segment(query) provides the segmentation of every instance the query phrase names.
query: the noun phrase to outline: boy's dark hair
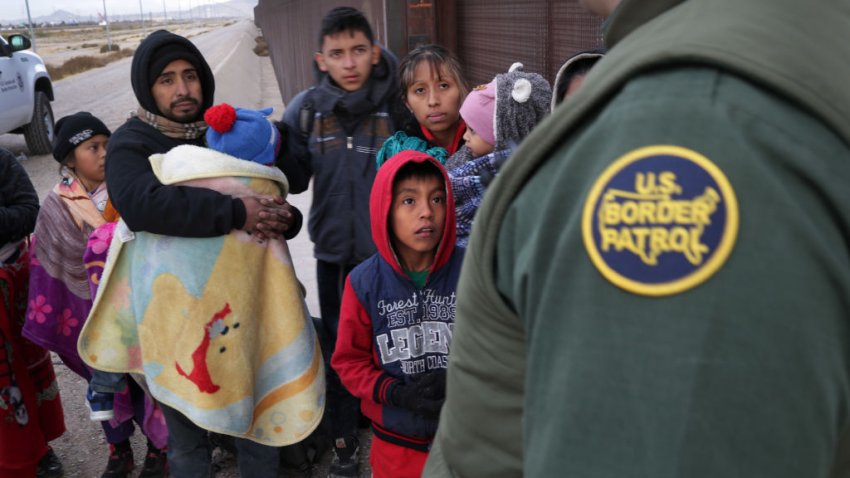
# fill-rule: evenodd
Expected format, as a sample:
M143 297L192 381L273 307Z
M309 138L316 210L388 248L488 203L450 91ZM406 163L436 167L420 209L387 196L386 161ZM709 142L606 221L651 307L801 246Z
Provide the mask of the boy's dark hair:
M396 173L393 182L393 190L402 181L413 178L418 179L427 179L432 177L439 178L440 182L444 182L444 176L438 167L428 160L423 162L410 162L401 167Z
M319 50L321 51L325 37L334 35L343 32L362 32L367 38L370 44L374 43L372 28L363 13L352 7L343 6L334 8L325 15L322 20L318 41L319 41Z

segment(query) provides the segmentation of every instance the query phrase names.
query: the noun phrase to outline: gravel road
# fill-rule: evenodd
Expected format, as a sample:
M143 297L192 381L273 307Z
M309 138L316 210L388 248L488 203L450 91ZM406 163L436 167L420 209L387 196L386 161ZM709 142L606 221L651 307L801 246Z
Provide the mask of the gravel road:
M280 118L284 107L269 58L256 57L252 50L258 31L251 21L244 20L230 25L183 25L172 30L191 39L204 54L216 75L216 103L224 102L249 108L274 107L273 118ZM79 111L88 111L100 118L113 130L122 124L137 105L130 83L130 57L103 67L60 80L54 84L56 100L52 103L55 119ZM64 464L66 477L98 478L106 465L108 450L100 425L89 420L85 402L86 382L70 371L54 355L54 364L59 380L67 432L51 444ZM22 162L42 200L59 179L58 165L50 155L29 156L22 135L0 135L0 146L26 158ZM307 304L314 316L319 316L315 275L315 262L306 228L289 245L298 275L308 290ZM240 477L232 455L216 452L215 457L221 468L216 476L223 478ZM309 191L287 199L307 216L312 195ZM144 458L145 440L139 432L132 439L138 470ZM57 58L52 58L49 47L39 44L39 51L48 63L60 63L68 53L56 51ZM325 477L330 454L326 454L309 475L313 477ZM371 477L365 452L361 454L361 477ZM361 441L366 449L371 438L370 433L364 429L361 433ZM305 476L284 473L280 476Z

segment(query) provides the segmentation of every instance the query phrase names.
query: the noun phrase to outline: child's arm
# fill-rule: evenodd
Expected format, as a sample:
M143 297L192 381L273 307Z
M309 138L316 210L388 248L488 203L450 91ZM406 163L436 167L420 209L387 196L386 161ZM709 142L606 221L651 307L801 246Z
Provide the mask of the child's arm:
M355 396L361 399L381 403L377 398L374 392L377 382L392 378L378 367L373 346L372 328L371 319L357 297L351 285L350 277L346 279L340 311L340 318L335 349L331 361L332 366L337 372L344 386Z

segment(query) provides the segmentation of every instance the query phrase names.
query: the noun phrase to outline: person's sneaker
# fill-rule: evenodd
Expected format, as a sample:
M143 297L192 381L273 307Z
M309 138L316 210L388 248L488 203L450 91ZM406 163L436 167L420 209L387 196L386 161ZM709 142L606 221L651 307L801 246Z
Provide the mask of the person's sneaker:
M352 436L347 438L339 438L335 440L333 451L333 457L329 469L328 478L342 478L357 477L359 473L358 467L359 451L359 443L357 439Z
M148 442L148 446L146 455L143 466L139 475L139 478L164 478L168 476L168 470L167 455L166 451L155 448L152 443Z
M135 468L132 449L128 441L125 447L118 448L111 444L109 445L110 453L106 469L100 478L126 478L130 476L130 472Z
M38 462L36 472L36 478L59 478L63 476L63 467L61 462L51 447L48 447L48 450L44 457Z
M106 421L114 418L114 411L113 406L114 394L108 393L96 392L89 387L87 391L86 402L87 407L90 413L90 419L93 421Z

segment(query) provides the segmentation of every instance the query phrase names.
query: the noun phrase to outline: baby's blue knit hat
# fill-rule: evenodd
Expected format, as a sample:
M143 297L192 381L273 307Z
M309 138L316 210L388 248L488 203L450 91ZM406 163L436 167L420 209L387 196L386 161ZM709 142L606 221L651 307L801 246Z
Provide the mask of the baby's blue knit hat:
M211 107L204 113L204 119L208 126L206 133L207 144L210 148L232 156L266 165L274 164L280 145L280 135L278 130L267 117L272 113L273 109L268 108L257 110L234 108L225 102Z

